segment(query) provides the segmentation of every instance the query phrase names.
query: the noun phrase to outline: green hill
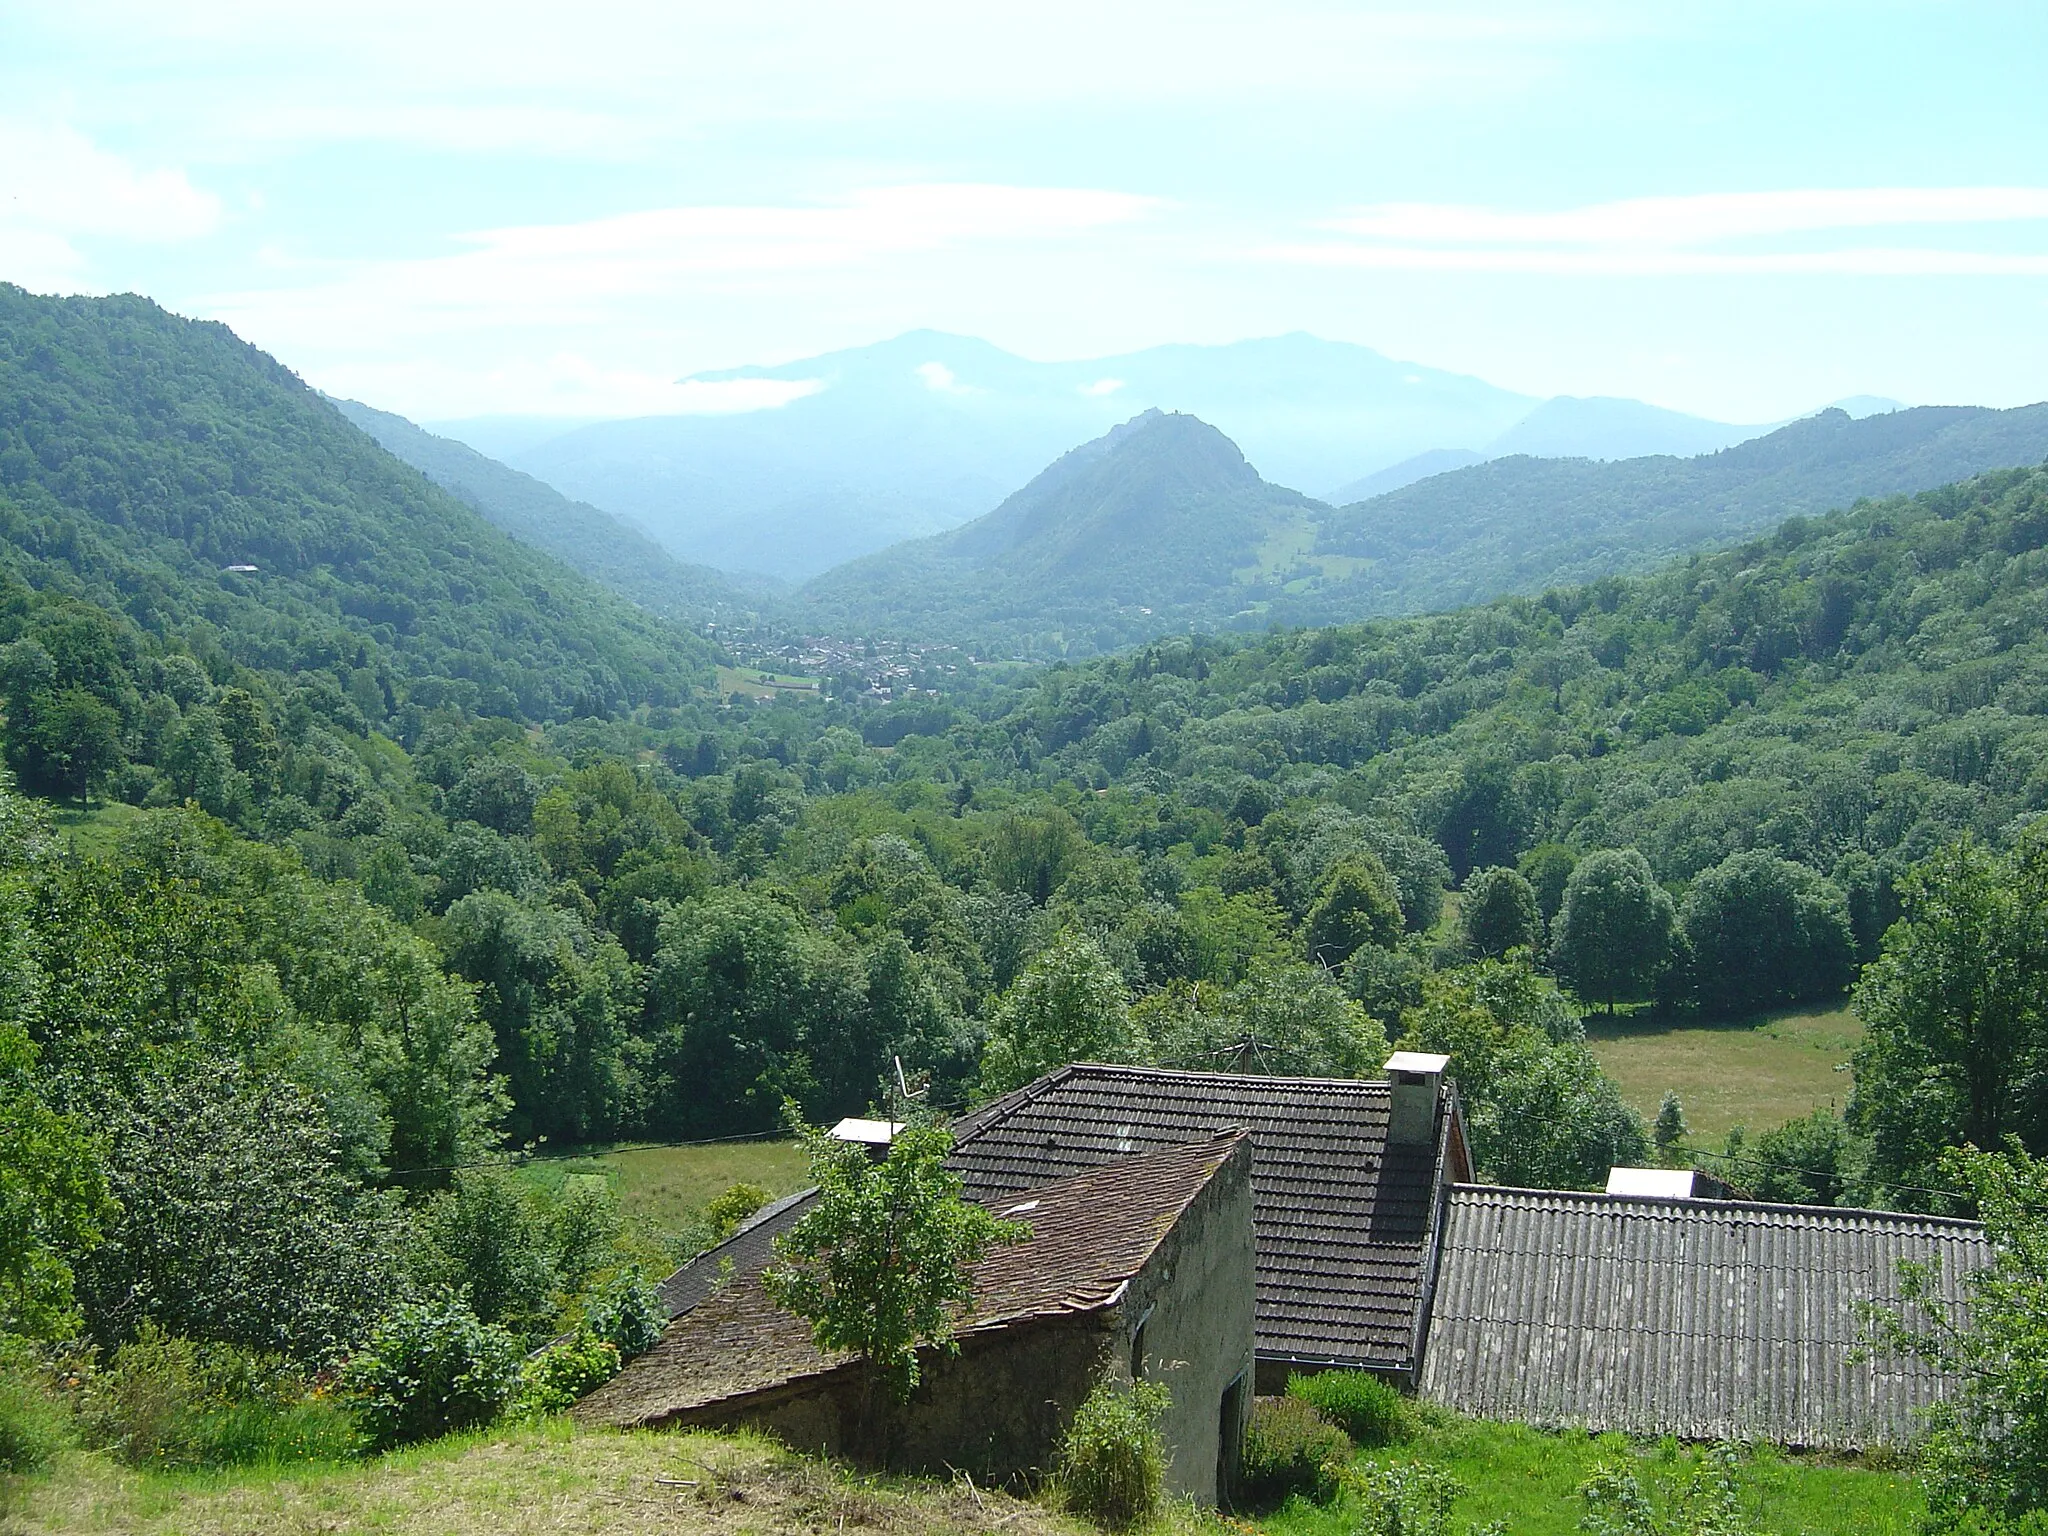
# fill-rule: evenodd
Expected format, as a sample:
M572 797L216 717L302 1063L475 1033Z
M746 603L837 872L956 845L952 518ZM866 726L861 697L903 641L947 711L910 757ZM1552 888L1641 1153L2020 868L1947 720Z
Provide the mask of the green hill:
M1422 613L1653 566L1680 554L1727 544L1791 515L1824 512L1865 498L1908 493L2048 457L2048 404L2012 410L1921 408L1855 420L1833 409L1715 454L1613 461L1508 457L1437 474L1337 509L1265 483L1222 434L1191 417L1149 413L1065 457L990 515L951 533L899 546L817 577L787 606L793 621L813 629L856 628L955 640L1042 655L1086 655L1177 632L1335 623L1378 614Z
M456 703L537 721L679 699L712 674L705 642L645 614L549 557L524 547L377 446L285 368L220 325L184 320L137 296L50 299L0 284L0 565L31 590L86 598L157 637L174 635L204 654L304 686L316 672L379 716L411 703Z
M1103 651L1197 623L1209 627L1259 597L1261 568L1270 548L1309 536L1323 507L1306 496L1265 482L1228 438L1194 416L1149 411L1064 456L992 512L955 530L855 561L811 582L788 604L791 618L809 629L881 629L1032 652Z
M548 554L658 615L689 623L741 613L755 605L711 567L684 563L626 521L588 503L570 500L545 483L491 459L464 444L429 433L403 417L353 401L334 399L330 403L393 455L414 467L518 541Z
M1053 669L1011 707L954 734L997 760L1021 761L1040 784L1126 784L1212 806L1296 800L1370 811L1437 841L1457 871L1513 861L1539 844L1639 848L1675 888L1740 849L1765 848L1833 875L1853 896L1884 890L1892 872L1964 832L1995 844L2048 806L2048 616L2039 599L2048 558L2048 469L1999 471L1962 484L1785 524L1775 533L1723 552L1681 558L1656 571L1420 618L1394 618L1258 638L1182 637L1078 666ZM1271 786L1247 801L1248 778Z
M1687 458L1656 456L1609 462L1515 456L1459 469L1341 509L1325 521L1315 550L1326 574L1277 607L1291 622L1326 622L1333 616L1434 610L1627 570L1646 570L1675 555L1728 542L1795 515L1824 512L1865 498L1914 493L1999 468L2037 464L2048 457L2048 404L2003 411L1958 407L1925 407L1854 419L1834 408L1716 453ZM1329 569L1330 555L1366 562L1344 576Z

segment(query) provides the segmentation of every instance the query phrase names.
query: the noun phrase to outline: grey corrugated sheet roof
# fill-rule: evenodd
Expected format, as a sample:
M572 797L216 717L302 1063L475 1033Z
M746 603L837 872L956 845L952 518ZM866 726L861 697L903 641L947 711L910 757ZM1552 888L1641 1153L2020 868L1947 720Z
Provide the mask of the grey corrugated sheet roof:
M1435 1148L1387 1149L1389 1085L1384 1081L1273 1078L1078 1064L1053 1073L959 1121L950 1165L963 1177L968 1197L985 1201L1118 1159L1196 1140L1224 1127L1241 1126L1252 1132L1257 1271L1256 1342L1261 1357L1401 1368L1410 1365L1435 1183Z
M1960 1312L1966 1273L1988 1261L1988 1245L1976 1223L1897 1213L1700 1200L1667 1200L1457 1185L1448 1193L1441 1257L1420 1380L1422 1395L1478 1417L1700 1439L1765 1439L1796 1446L1854 1449L1909 1441L1919 1432L1917 1410L1937 1398L1941 1382L1922 1363L1890 1357L1852 1363L1860 1332L1858 1303L1897 1300L1899 1260L1939 1260L1942 1299Z

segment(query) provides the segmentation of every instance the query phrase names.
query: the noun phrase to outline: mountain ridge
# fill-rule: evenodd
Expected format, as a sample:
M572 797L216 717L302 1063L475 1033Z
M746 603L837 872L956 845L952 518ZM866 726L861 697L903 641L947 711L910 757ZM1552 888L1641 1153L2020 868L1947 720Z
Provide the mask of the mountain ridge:
M1086 655L1184 630L1320 624L1441 609L1649 568L1668 557L1725 545L1798 513L1820 513L1873 496L1906 494L2048 457L2048 404L2002 412L1975 407L1925 407L1856 419L1834 408L1711 455L1606 461L1509 456L1441 473L1367 500L1336 508L1265 481L1226 435L1191 415L1147 412L1061 458L993 511L959 529L868 556L813 579L784 608L789 620L812 628L893 633L1035 655ZM1147 527L1147 508L1165 505L1180 519Z
M636 522L683 559L799 580L892 543L943 531L987 511L1062 452L1148 407L1197 415L1240 444L1269 481L1317 495L1433 449L1482 450L1546 404L1475 378L1300 332L1211 346L1177 343L1099 358L1036 363L975 337L914 330L876 343L786 362L698 372L678 382L712 391L764 380L805 388L780 404L719 414L657 416L585 425L493 454L564 492ZM1587 451L1648 450L1724 441L1755 431L1613 401L1584 411ZM516 429L498 420L478 423L476 447L517 441ZM462 441L469 428L453 421L433 429Z
M342 415L373 437L384 450L405 461L521 543L551 555L658 615L692 624L752 606L721 571L683 563L640 530L600 508L568 499L544 482L513 469L463 443L434 434L403 417L356 401L327 397Z

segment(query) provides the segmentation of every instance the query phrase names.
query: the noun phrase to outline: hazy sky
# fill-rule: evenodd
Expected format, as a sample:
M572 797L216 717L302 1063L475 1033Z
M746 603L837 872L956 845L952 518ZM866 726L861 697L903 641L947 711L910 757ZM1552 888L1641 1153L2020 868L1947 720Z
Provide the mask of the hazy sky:
M181 312L224 319L321 386L427 419L505 411L606 415L677 408L673 379L695 370L786 359L930 325L1045 359L1306 329L1534 393L1627 394L1732 420L1765 421L1850 393L2007 405L2048 396L2048 4L1763 1L1759 3L1471 4L934 3L482 4L357 0L348 5L10 0L0 10L0 276L40 291L143 291Z

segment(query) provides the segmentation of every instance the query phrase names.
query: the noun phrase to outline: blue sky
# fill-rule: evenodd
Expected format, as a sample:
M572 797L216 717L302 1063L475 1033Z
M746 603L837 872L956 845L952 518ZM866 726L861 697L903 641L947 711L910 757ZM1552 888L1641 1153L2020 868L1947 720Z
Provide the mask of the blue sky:
M929 3L468 5L362 0L347 7L13 0L0 13L0 276L40 291L143 291L181 312L224 319L321 386L426 419L484 413L619 414L751 403L675 386L681 374L856 345L921 325L972 334L1040 359L1307 329L1531 393L1624 394L1735 421L1770 421L1847 393L2008 406L2048 396L2048 5L2030 3L1476 4Z

